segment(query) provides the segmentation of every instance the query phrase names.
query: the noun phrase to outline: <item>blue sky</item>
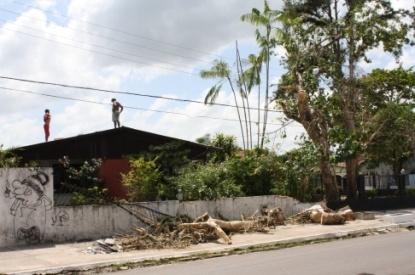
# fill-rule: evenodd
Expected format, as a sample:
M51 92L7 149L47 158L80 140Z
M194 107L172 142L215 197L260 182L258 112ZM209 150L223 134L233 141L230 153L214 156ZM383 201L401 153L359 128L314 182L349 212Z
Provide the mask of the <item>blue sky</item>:
M201 79L198 75L199 71L208 67L215 58L224 59L233 67L235 56L235 40L239 41L241 57L257 52L254 36L254 28L248 24L240 21L240 15L249 11L253 7L262 8L262 0L215 0L205 1L183 0L91 0L87 1L79 0L2 0L0 6L0 75L135 92L189 99L202 100L207 90L217 82ZM0 110L0 132L5 133L0 139L0 143L7 147L25 145L43 141L42 118L44 108L52 109L52 139L65 137L112 128L110 107L48 98L1 90L2 106ZM144 130L191 140L204 135L222 132L239 136L239 123L132 110L126 110L121 119L124 125ZM135 107L184 113L189 116L210 116L229 119L237 119L235 109L144 98L123 95L117 97L122 104ZM107 103L113 95L0 80L0 86L22 89ZM279 150L286 150L295 146L295 137L302 133L301 127L292 123L287 129L287 138L283 139L278 135L270 135L269 146ZM373 65L394 66L393 60L374 50L374 64L362 66L362 70L369 71ZM234 104L229 88L225 85L217 101ZM272 78L275 83L283 71L276 58L272 64ZM281 124L281 114L271 114L270 123ZM394 0L396 6L414 6L412 1ZM277 9L281 4L281 0L272 0L270 5ZM406 50L404 60L411 60L412 50ZM272 131L282 126L270 125L267 131ZM252 104L256 104L256 95L252 94Z

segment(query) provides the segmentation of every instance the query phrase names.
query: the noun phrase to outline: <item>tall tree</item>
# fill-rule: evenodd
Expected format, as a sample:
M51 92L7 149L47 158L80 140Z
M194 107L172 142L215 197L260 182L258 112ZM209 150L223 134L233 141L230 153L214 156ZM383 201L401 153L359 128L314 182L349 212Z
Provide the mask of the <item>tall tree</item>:
M249 95L254 87L257 86L257 144L257 148L263 149L260 147L261 141L261 102L261 75L263 60L263 56L261 53L257 56L253 54L248 56L248 60L249 66L244 72L243 76L247 85L247 94Z
M243 144L243 148L246 149L246 145L244 129L240 112L239 104L237 98L237 94L231 76L231 71L227 63L223 61L219 60L215 60L213 66L208 70L201 70L200 74L202 78L219 79L219 82L212 87L208 92L205 98L205 104L214 103L222 88L223 82L227 82L228 83L233 95L238 117L240 126L242 140Z
M395 177L398 183L401 176L402 163L412 156L415 148L415 114L413 111L415 104L415 73L410 69L403 69L402 67L392 70L377 69L359 80L358 87L361 91L362 95L363 107L360 116L362 120L361 137L362 150L365 158L369 164L376 165L380 163L389 164L392 168ZM400 184L400 192L404 192L405 186Z
M395 10L388 0L286 0L284 7L279 16L279 20L283 25L279 32L279 40L289 53L288 62L295 63L297 71L294 75L312 70L317 74L314 80L322 91L325 99L333 104L333 108L326 118L322 117L328 124L330 137L334 137L331 146L342 148L343 157L346 162L349 199L355 199L357 191L356 179L358 168L359 146L354 146L359 135L359 107L361 103L361 96L358 92L357 81L359 76L356 69L359 62L370 61L366 54L371 50L382 46L384 51L399 56L403 45L408 42L407 35L410 26L405 18L409 13L403 10ZM297 57L293 61L292 44L293 40L297 46L295 50ZM333 135L341 131L342 135ZM294 35L291 40L287 35ZM307 73L303 78L307 78ZM330 124L331 119L334 124Z
M265 0L264 3L264 8L262 12L255 8L252 9L250 13L242 15L241 18L242 21L247 21L261 28L256 30L256 38L258 43L261 48L261 53L260 55L264 58L260 60L265 62L265 92L264 109L264 113L262 135L260 144L260 148L263 148L268 118L268 112L270 100L269 92L270 70L270 59L272 54L272 50L275 46L275 40L272 36L272 30L276 21L277 12L271 9L267 1Z

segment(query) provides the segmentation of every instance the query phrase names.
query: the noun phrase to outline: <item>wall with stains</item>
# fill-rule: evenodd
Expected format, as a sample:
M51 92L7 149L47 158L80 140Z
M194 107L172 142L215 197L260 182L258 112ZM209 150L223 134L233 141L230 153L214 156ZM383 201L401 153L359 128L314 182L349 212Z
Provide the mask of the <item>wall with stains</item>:
M52 219L54 224L54 229L48 237L51 242L64 242L90 240L101 238L110 237L116 234L126 233L138 226L145 226L141 219L153 221L164 217L163 213L171 216L186 215L192 218L199 216L208 211L212 217L230 219L240 219L242 214L246 217L251 216L264 205L270 208L277 207L281 208L286 217L299 212L311 206L311 204L301 203L290 197L270 195L271 196L258 196L250 197L228 198L212 201L192 201L180 202L176 200L135 203L118 205L95 205L73 206L60 206L54 208Z
M7 246L31 244L37 244L45 241L52 227L51 220L53 209L53 184L52 169L46 168L35 169L25 168L11 168L9 169L0 169L0 247Z
M283 196L265 196L226 198L213 201L190 201L180 202L176 200L166 201L147 202L128 204L65 206L53 207L53 182L52 169L12 168L14 169L0 169L0 247L37 244L42 243L53 243L92 240L112 236L130 231L138 226L145 226L145 221L153 221L168 216L186 215L192 218L199 216L207 212L213 217L229 219L240 219L241 215L248 217L264 206L271 208L280 207L285 215L289 216L310 206L310 204L303 204L292 198Z

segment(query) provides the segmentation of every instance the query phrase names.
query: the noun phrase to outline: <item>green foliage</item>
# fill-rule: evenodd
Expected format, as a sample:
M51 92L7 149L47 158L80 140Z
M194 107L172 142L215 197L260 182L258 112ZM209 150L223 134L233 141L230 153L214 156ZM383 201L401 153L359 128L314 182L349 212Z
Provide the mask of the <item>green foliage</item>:
M229 177L226 167L226 164L222 163L210 163L206 164L199 164L191 165L184 169L181 175L177 179L177 186L183 194L183 200L211 200L223 197L234 197L242 195L241 186L237 185L233 178Z
M178 141L176 142L171 142L163 145L150 147L148 152L139 156L134 158L143 157L147 161L154 161L157 168L161 175L159 180L158 187L158 192L157 197L161 199L175 199L177 195L177 191L174 182L175 177L177 177L184 166L188 165L190 162L189 156L190 150L184 146L183 142Z
M20 162L20 158L15 154L12 151L12 150L3 149L3 145L0 145L0 168L17 167L18 167Z
M292 150L281 157L282 166L282 175L280 176L281 180L276 187L276 191L285 195L291 196L301 201L312 201L320 198L316 197L322 192L319 176L318 161L318 154L315 148L311 142L305 141L300 148Z
M214 199L222 197L248 195L246 196L265 195L271 194L273 189L277 185L280 175L280 167L277 156L272 153L259 154L254 151L245 151L244 156L234 156L222 162L210 162L206 164L192 164L185 168L177 179L177 187L181 189L185 199L193 200L200 199Z
M366 109L371 112L376 111L390 103L395 103L400 104L413 102L415 98L415 73L412 68L408 70L401 67L392 70L376 69L369 74L361 78L359 83L362 93Z
M242 190L246 196L266 195L271 194L281 175L281 167L277 156L273 153L267 152L260 154L254 151L248 151L241 157L235 157L228 160L225 164L229 175L236 182L241 185Z
M72 167L67 168L67 182L63 183L67 188L74 190L73 195L71 199L71 203L76 205L83 204L100 204L104 203L108 200L107 193L107 189L103 188L103 183L99 176L100 168L102 164L102 160L98 159L91 159L91 161L85 161L80 168Z
M100 186L95 186L86 189L80 192L74 192L72 197L71 200L71 204L74 205L97 204L103 204L107 202L107 189L99 187Z
M377 164L381 163L390 164L394 169L395 174L398 175L403 162L409 158L413 153L415 141L415 114L413 111L411 106L407 106L400 104L390 103L385 107L378 111L369 125L367 133L369 142L366 151L366 157L368 161Z
M196 139L196 142L204 145L209 145L209 144L211 141L210 134L205 134L205 135Z
M100 168L102 164L102 160L98 159L91 159L91 161L85 161L81 167L77 168L72 166L67 169L68 181L69 184L85 189L88 188L102 185L102 181L99 176Z
M139 201L154 200L158 199L161 174L155 162L156 161L148 161L141 157L142 158L134 159L130 160L130 171L126 174L122 174L122 182L128 189L128 196L131 201Z
M220 133L219 132L209 143L209 145L218 148L223 149L214 151L209 154L209 159L214 162L219 162L224 161L234 156L239 149L239 148L236 143L236 138L233 136L227 135Z

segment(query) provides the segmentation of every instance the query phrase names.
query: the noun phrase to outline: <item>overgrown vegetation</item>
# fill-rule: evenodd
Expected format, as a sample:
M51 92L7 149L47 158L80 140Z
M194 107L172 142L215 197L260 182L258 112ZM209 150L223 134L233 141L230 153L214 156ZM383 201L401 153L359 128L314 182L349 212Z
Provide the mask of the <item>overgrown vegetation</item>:
M18 167L20 162L20 158L11 150L3 149L3 145L0 145L0 168L17 167Z
M205 143L219 149L209 153L206 160L191 161L187 151L183 151L177 148L177 144L168 144L155 148L151 152L141 156L130 158L131 171L123 176L123 184L129 188L129 199L135 201L163 199L175 199L180 196L185 200L212 200L225 197L250 196L276 194L292 196L303 201L315 200L317 191L321 192L317 179L313 176L317 174L316 166L316 158L311 144L307 143L295 152L288 153L283 156L278 156L274 153L266 150L248 150L244 151L236 145L235 137L218 134ZM309 157L304 159L303 155Z
M99 176L100 168L102 164L102 160L98 159L93 159L90 161L85 161L79 168L68 165L70 160L66 159L67 162L66 167L66 175L65 182L62 183L64 187L67 191L71 191L72 195L71 199L71 203L75 205L88 204L100 204L104 203L108 200L107 191L104 187L103 183Z
M122 181L124 185L128 188L128 195L130 200L135 201L153 201L159 198L159 192L160 182L162 175L154 160L147 161L142 156L137 159L130 160L130 171L126 174L122 174Z

